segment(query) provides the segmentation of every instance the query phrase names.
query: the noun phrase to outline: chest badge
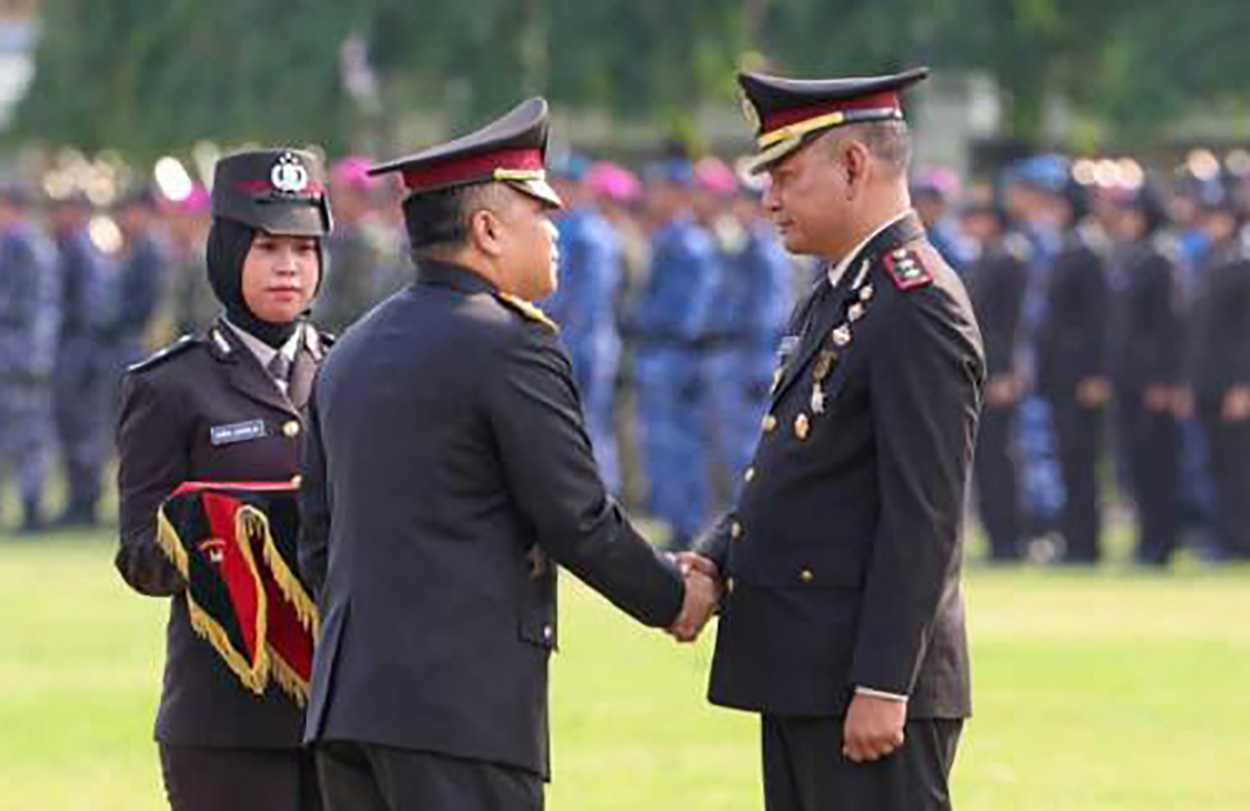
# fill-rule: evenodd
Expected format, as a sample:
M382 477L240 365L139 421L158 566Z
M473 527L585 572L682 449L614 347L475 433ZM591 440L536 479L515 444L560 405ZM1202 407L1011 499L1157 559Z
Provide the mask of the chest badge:
M794 424L794 431L798 440L805 441L809 434L811 426L809 419L806 414L800 413L796 418Z

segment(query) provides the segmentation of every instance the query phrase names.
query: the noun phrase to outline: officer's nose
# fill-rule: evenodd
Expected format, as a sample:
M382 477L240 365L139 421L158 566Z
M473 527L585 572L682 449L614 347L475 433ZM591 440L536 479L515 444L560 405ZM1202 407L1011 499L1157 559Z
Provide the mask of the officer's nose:
M779 211L780 205L775 190L775 185L769 181L764 184L762 199L762 205L766 212L773 213Z

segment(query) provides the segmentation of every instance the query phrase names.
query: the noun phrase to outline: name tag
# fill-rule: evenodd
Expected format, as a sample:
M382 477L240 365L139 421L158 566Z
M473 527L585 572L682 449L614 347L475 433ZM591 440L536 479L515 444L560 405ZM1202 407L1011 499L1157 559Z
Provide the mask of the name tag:
M267 435L264 421L258 419L251 421L211 427L210 432L211 443L215 446L224 445L261 438Z

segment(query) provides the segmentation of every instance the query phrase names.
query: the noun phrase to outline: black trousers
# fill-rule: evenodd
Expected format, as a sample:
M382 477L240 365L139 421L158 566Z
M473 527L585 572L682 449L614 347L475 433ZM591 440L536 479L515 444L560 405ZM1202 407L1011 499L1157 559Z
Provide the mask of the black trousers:
M1103 409L1086 407L1076 400L1075 393L1064 393L1051 397L1052 415L1058 456L1065 492L1061 529L1066 542L1064 561L1071 563L1095 563L1100 557L1101 508L1097 469L1103 420Z
M420 751L351 742L329 742L316 745L316 758L326 811L541 811L544 805L543 779L531 772L483 761L464 759Z
M1117 410L1117 420L1123 456L1127 467L1127 479L1135 505L1138 527L1138 536L1135 555L1140 563L1159 565L1168 563L1176 548L1180 529L1180 502L1181 430L1175 416L1169 412L1153 412L1145 408L1141 389L1125 387L1117 390L1120 400Z
M949 811L952 807L948 785L963 721L956 720L919 720L906 723L904 745L888 757L872 763L857 764L842 756L844 718L795 718L764 715L762 719L763 774L766 811Z
M987 407L983 412L978 433L974 466L979 513L990 544L990 559L997 561L1015 561L1021 558L1017 470L1014 434L1015 418L1015 407Z
M1216 525L1223 552L1232 559L1250 559L1250 461L1250 421L1228 422L1221 417L1222 397L1212 397L1199 402L1199 415L1206 443L1210 470L1216 494Z
M322 808L317 785L315 766L311 752L301 749L256 749L177 746L161 744L159 748L165 788L172 811L318 811Z

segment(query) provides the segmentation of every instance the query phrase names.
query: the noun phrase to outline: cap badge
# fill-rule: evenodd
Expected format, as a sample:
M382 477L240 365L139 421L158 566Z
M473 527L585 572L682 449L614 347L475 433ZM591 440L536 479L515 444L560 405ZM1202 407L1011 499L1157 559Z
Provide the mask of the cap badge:
M297 157L290 152L286 152L275 163L271 171L270 180L274 188L281 192L288 194L298 194L304 191L309 185L309 175L307 170Z

